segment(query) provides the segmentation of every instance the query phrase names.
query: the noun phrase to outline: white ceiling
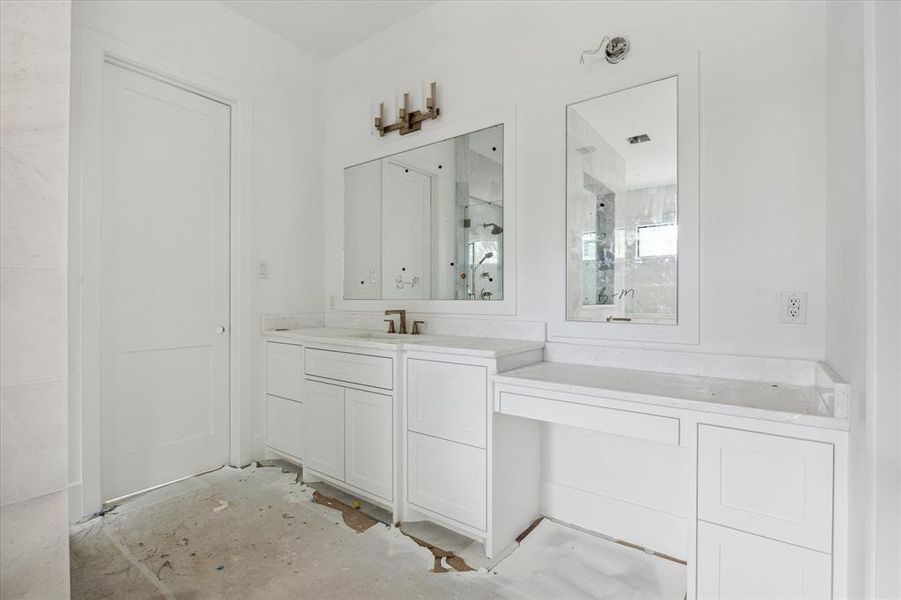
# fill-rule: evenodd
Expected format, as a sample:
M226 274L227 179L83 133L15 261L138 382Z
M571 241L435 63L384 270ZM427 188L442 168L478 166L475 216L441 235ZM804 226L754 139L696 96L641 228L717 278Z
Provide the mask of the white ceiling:
M436 0L219 0L223 5L281 36L300 48L326 59L341 53L384 30L407 17L434 4Z
M625 183L626 189L637 189L675 183L677 178L677 80L673 77L656 82L628 89L573 105L571 109L579 113L596 132L603 138L624 158L626 163ZM634 145L629 144L628 137L646 133L652 141Z

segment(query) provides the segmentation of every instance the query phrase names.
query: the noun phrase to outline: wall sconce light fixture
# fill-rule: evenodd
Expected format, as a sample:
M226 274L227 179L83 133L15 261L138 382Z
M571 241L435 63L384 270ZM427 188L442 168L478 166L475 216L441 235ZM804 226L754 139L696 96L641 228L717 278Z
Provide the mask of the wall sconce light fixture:
M611 64L616 64L624 60L630 48L629 42L627 38L620 36L615 37L605 36L596 49L583 51L580 56L580 64L585 64L585 56L598 54L603 48L606 61Z
M437 106L436 99L436 82L431 82L429 88L429 94L426 100L426 106L424 110L409 111L409 93L403 93L403 106L398 109L398 116L396 122L386 125L384 118L384 103L379 103L379 113L374 120L374 126L382 138L386 133L397 130L402 136L420 130L423 121L437 118L440 114L440 110Z

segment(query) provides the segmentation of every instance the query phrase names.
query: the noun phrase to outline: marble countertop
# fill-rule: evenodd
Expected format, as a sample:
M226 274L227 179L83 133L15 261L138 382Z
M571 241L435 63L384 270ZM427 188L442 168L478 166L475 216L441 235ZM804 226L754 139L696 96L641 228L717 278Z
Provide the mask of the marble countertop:
M755 418L842 430L849 430L848 419L835 417L833 389L673 374L565 363L543 362L492 376L492 381L539 389L582 394L655 405Z
M517 340L463 336L391 334L366 330L333 328L305 328L282 331L272 330L264 332L266 338L273 341L338 344L362 349L393 350L410 350L454 354L487 358L498 358L544 348L544 341Z

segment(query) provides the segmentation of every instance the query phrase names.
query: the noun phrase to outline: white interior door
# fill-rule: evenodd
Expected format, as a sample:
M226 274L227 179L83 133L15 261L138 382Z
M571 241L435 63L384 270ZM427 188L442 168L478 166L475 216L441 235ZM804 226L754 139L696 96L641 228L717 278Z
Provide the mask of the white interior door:
M414 169L387 162L382 201L382 299L426 299L430 298L431 238L430 224L431 206L431 177Z
M100 341L102 499L106 501L223 465L229 460L229 214L230 107L125 68L106 64L104 70L101 222L102 310Z

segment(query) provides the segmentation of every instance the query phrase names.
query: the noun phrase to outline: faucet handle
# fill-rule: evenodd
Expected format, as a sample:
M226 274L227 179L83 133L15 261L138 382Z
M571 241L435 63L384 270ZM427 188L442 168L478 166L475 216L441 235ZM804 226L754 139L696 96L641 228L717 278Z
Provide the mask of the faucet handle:
M412 327L411 334L412 335L418 335L421 333L419 327L420 324L425 324L425 321L418 320L414 320Z
M395 326L395 321L392 319L384 319L385 322L389 323L388 329L387 333L396 333Z

